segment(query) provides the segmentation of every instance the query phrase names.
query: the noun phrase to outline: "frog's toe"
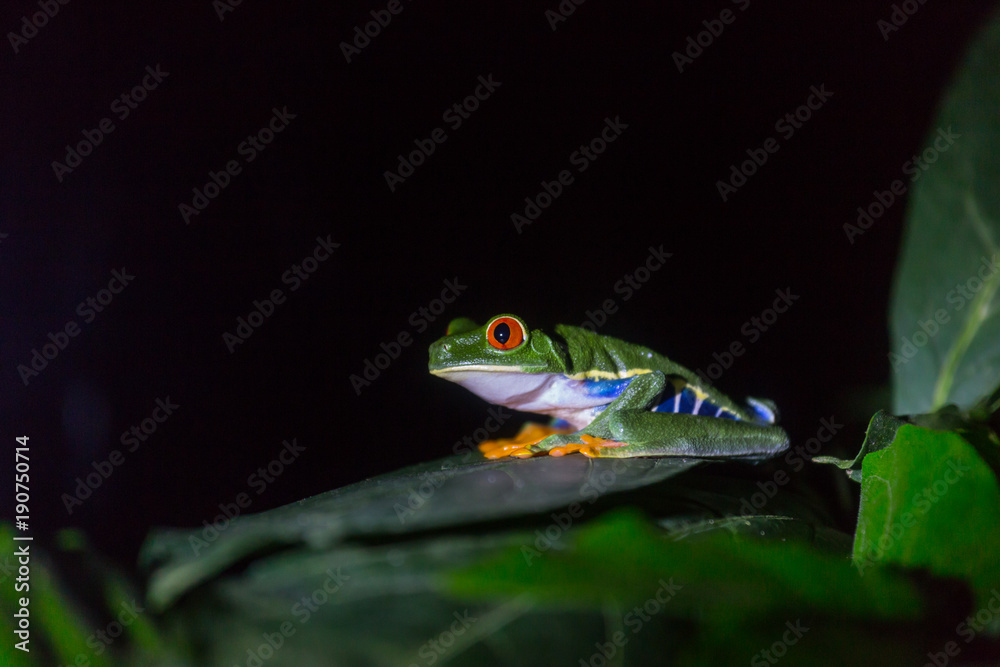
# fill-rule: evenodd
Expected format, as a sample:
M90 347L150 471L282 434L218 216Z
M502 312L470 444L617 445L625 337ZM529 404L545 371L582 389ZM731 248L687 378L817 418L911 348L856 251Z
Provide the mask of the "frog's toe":
M518 458L528 458L545 453L547 452L536 445L523 446L523 444L514 443L505 445L501 448L499 447L489 452L484 452L484 457L492 459L496 459L508 456Z
M606 456L606 452L610 449L626 446L629 443L625 443L603 438L586 435L581 435L579 439L583 442L568 444L565 448L565 453L578 452L588 457L595 458Z
M570 429L553 427L535 423L526 423L514 438L487 440L479 443L478 447L485 457L491 459L496 459L508 456L514 456L520 458L526 458L540 452L531 451L530 447L538 443L545 438L555 434L565 434Z
M508 456L519 458L529 458L535 455L535 453L529 449L525 448L521 448L511 452Z
M478 446L483 455L487 458L492 459L500 458L511 455L511 453L523 448L524 444L516 441L516 439L500 439L496 440L490 440L481 442Z

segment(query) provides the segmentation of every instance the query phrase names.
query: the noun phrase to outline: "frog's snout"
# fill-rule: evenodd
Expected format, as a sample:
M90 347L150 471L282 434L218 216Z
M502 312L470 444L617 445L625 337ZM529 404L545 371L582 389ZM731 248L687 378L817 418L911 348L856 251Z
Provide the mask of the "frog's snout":
M439 364L447 359L450 355L450 346L448 343L439 340L431 344L429 348L429 355L431 365Z

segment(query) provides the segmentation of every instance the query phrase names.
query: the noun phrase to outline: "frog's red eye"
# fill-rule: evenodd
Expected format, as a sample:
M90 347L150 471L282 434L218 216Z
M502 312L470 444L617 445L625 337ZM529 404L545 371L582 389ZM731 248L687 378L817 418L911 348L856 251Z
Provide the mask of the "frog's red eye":
M487 340L493 347L503 350L509 350L517 347L524 341L524 332L522 326L518 320L510 317L499 317L490 323L487 329Z

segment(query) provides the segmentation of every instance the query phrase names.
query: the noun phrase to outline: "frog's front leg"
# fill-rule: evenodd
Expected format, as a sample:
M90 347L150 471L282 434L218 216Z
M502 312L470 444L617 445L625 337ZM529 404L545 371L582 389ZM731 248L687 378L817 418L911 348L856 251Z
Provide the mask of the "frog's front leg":
M557 456L579 450L590 456L593 448L603 445L620 447L627 443L618 441L614 432L615 416L620 412L646 412L663 392L667 380L662 372L655 371L635 376L623 392L584 428L576 433L551 435L535 443L509 453L510 456L526 457L545 452Z
M565 434L571 432L570 428L561 427L553 424L545 425L530 422L526 422L514 438L504 438L492 440L486 440L479 443L478 448L487 459L495 459L510 456L526 457L532 455L524 448L537 444L549 436L556 434Z

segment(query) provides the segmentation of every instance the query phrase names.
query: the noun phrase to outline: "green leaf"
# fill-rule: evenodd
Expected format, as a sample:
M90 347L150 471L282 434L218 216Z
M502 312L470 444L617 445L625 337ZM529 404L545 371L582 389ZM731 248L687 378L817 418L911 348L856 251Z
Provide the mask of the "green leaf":
M628 608L651 597L665 581L683 587L664 611L671 616L699 618L724 626L743 618L793 609L802 614L821 612L847 617L878 619L918 619L924 612L920 593L903 576L880 570L867 579L860 579L854 567L845 559L816 550L799 541L777 542L735 538L731 532L716 532L689 540L666 540L637 514L620 511L580 528L569 549L542 551L529 542L450 576L451 592L468 597L490 597L527 594L531 600L596 608L612 604Z
M859 517L854 546L854 561L863 574L877 563L891 563L914 568L926 568L939 577L953 577L968 580L982 606L1000 585L1000 488L994 469L980 457L975 446L957 433L938 431L911 425L900 426L892 445L864 457Z
M470 530L401 535L391 540L346 541L326 549L294 548L262 554L188 592L166 614L172 628L189 643L209 649L201 664L247 664L249 650L259 652L266 636L283 645L265 665L305 665L322 655L328 665L421 665L445 663L450 666L571 665L588 658L618 630L629 637L624 663L633 667L672 664L671 655L693 664L747 662L755 651L769 647L798 619L811 629L787 664L815 664L825 656L850 657L844 652L862 647L890 651L896 658L879 664L916 664L920 651L893 636L893 628L917 632L928 600L902 573L884 572L860 581L847 558L808 548L810 538L801 521L770 517L730 517L678 535L658 531L632 511L566 522L522 525L529 519ZM472 592L455 590L455 570L475 581ZM759 545L761 531L774 548L742 557L744 549ZM671 578L684 587L668 602L664 600ZM491 565L508 553L513 571ZM703 576L703 581L679 581L678 573ZM838 602L816 611L830 591ZM474 619L467 631L455 623L466 616ZM535 551L529 565L524 558L525 546ZM671 558L688 553L680 567ZM538 596L535 586L553 592ZM674 479L656 486L672 487ZM802 567L806 561L822 568Z
M862 482L862 461L867 454L879 451L890 445L894 438L898 429L904 422L881 409L872 418L867 429L865 439L859 452L853 460L849 460L831 456L817 456L812 459L815 463L831 464L843 469L854 482Z
M800 624L809 630L782 664L812 664L831 659L847 663L853 650L886 657L879 664L916 664L922 654L914 635L942 644L942 627L951 632L958 619L940 623L937 599L960 600L964 586L943 584L930 596L923 582L887 568L871 568L862 579L849 559L850 537L832 528L822 504L794 475L762 465L716 464L690 469L698 462L663 459L591 459L571 456L465 464L453 459L418 466L224 525L203 552L193 556L189 537L205 540L204 530L160 534L148 543L144 556L155 568L151 596L160 595L165 627L184 645L201 648L202 664L232 665L261 660L272 666L308 664L319 656L333 664L489 666L602 663L602 652L616 636L628 642L608 665L725 664L750 662ZM664 601L672 581L684 587ZM415 503L409 513L398 513L409 497ZM428 482L423 499L417 489Z
M998 13L971 47L942 104L936 122L920 152L926 171L918 167L910 174L913 187L901 256L894 282L890 313L891 344L890 361L893 368L894 411L898 414L928 413L952 402L967 411L1000 386L1000 321L997 289L1000 285L1000 164L1000 77L1000 17Z
M21 662L0 652L0 656L11 660L10 665L37 664L32 656L47 655L56 656L60 662L71 664L81 655L90 659L90 664L96 667L107 667L110 663L106 656L96 656L87 645L87 638L95 629L87 624L90 620L80 606L60 584L49 557L36 542L13 542L14 530L10 524L0 522L0 541L29 549L30 587L27 592L31 640L28 645L31 652L26 654L19 650L12 650L11 657L20 654ZM9 611L4 613L5 644L12 644L22 640L14 638L13 631L17 621L13 616L13 611L20 608L19 599L26 593L16 592L11 582L0 582L0 599Z
M581 456L486 460L470 453L414 466L258 514L233 518L220 514L195 531L168 530L154 533L145 545L140 559L151 574L148 597L153 607L162 608L194 586L255 553L299 545L323 549L350 538L399 535L527 515L563 507L575 502L590 503L607 494L621 492L664 480L698 465L702 460L669 458L591 459ZM229 513L236 515L241 509L234 504Z

